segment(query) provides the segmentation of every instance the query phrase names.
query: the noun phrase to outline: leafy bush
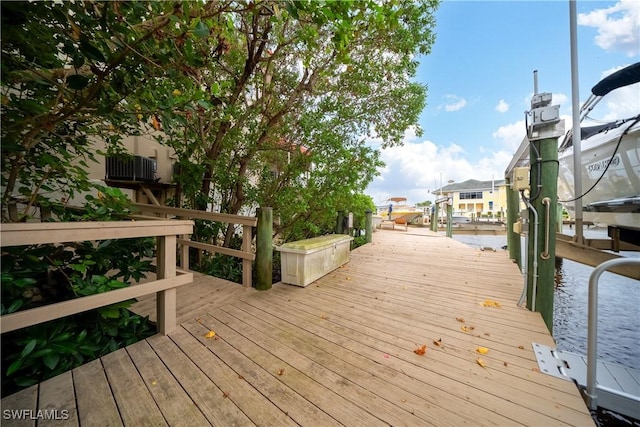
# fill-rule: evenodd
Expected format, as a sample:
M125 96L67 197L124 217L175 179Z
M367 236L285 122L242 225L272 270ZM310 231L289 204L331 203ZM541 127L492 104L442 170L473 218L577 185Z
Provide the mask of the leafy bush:
M84 296L92 295L129 286L132 281L140 281L151 269L151 259L155 245L153 238L77 242L59 245L38 245L3 248L1 263L2 299L0 310L2 315ZM2 395L7 394L52 377L103 355L152 335L156 331L147 319L133 314L127 310L134 301L130 300L8 333L2 334ZM52 205L58 219L71 220L105 220L118 217L127 212L128 200L118 189L102 189L99 197L87 196L87 208L82 212L63 211Z

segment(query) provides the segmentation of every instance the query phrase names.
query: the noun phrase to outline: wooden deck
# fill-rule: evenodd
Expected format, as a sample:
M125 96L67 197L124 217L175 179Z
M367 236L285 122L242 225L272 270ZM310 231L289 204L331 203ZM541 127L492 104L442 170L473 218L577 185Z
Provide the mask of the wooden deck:
M521 276L504 251L483 252L419 228L406 231L381 230L374 233L374 242L352 252L351 262L305 288L275 284L272 290L260 292L198 275L194 284L182 288L178 293L180 328L168 337L155 336L2 400L2 409L67 409L70 418L55 425L169 425L173 426L228 425L315 426L338 425L356 426L487 425L594 425L576 387L571 383L539 372L530 342L554 345L540 315L515 307L523 286ZM35 425L35 421L18 422L4 418L1 425ZM501 303L500 308L481 305L487 299ZM146 311L154 303L145 300L137 308ZM426 343L426 354L418 355L413 350ZM478 346L490 349L486 356L476 352ZM39 419L38 426L49 424ZM215 337L205 337L212 330Z

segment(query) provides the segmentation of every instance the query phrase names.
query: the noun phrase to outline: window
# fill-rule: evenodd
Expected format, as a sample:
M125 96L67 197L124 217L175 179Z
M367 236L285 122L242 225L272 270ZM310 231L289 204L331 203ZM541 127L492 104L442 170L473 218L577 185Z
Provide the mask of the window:
M482 199L483 197L483 193L481 192L461 192L460 195L460 199Z

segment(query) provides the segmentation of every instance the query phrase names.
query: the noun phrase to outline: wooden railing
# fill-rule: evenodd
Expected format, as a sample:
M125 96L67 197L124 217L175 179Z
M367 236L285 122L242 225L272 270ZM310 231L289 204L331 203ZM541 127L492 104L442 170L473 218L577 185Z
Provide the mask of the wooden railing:
M157 323L159 333L166 335L176 329L176 288L193 281L193 273L176 270L176 253L177 235L189 235L193 229L193 221L159 220L142 221L16 223L2 224L0 230L0 246L7 247L40 244L55 244L68 242L147 237L157 237L157 280L110 291L4 315L0 317L0 333L7 332L128 300L153 293L157 294Z
M135 203L133 204L142 214L149 213L166 217L171 216L182 219L197 219L242 225L243 229L242 236L243 237L241 250L232 249L217 245L193 241L184 236L176 241L183 246L180 255L180 266L186 270L189 268L189 247L205 250L214 253L218 253L242 259L242 283L244 287L252 288L252 263L256 258L256 254L251 251L251 247L253 236L253 228L257 227L258 221L256 217L251 217L236 215L217 213L148 204Z

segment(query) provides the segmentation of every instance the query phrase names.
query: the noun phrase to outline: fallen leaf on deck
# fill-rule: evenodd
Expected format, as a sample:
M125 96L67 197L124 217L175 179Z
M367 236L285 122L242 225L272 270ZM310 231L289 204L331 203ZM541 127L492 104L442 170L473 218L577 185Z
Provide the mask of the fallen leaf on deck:
M424 355L426 351L427 346L426 345L426 344L421 345L421 346L414 350L414 354L415 353L419 355Z
M327 317L329 316L327 316L323 314L324 315L319 316L322 318L320 319L326 320L330 319Z
M433 344L439 347L443 347L442 344L442 340L440 337L440 339L436 341L435 339L433 342Z
M204 335L206 339L207 338L212 338L217 334L212 330L211 330L206 334Z
M483 355L488 353L489 351L489 349L485 347L477 347L476 350L478 353L483 354Z
M466 320L462 317L456 317L456 320L459 322L464 323L465 321Z
M228 398L229 394L228 392L224 391L223 393L223 397L226 398Z
M389 354L385 354L387 353L383 354L383 357L386 359L390 358Z
M347 275L346 280L350 281L352 279L348 276Z
M283 375L285 370L283 369L285 368L282 368L278 371L278 375L281 376Z
M532 371L536 372L540 372L539 368L535 367L531 369Z
M464 332L469 332L469 328L468 330L467 326L462 326L460 329Z
M524 350L525 347L523 345L519 345L518 348L522 350Z
M505 367L509 365L508 364L506 361L504 362L503 363Z
M485 301L480 304L486 307L499 307L503 306L499 302L488 299L485 300Z
M238 378L242 380L246 379L241 375L238 375Z
M156 379L155 381L154 379L151 383L152 385L156 385L157 383Z
M476 359L477 364L484 368L486 368L487 365L486 364L481 358L477 358L477 361Z

